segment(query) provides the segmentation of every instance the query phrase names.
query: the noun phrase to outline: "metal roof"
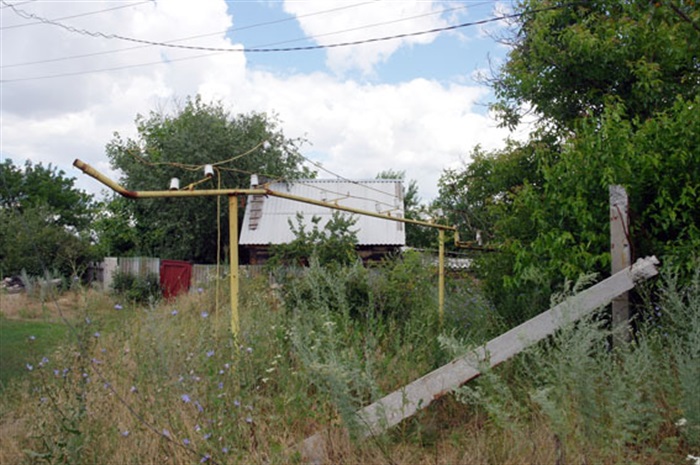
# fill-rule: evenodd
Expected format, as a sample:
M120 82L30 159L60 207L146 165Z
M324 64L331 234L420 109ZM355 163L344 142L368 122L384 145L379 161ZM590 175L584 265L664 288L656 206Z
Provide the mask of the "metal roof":
M401 180L366 180L360 181L340 180L303 179L297 180L271 183L266 185L270 190L353 208L399 217L403 217L403 186ZM319 228L323 229L335 210L329 208L276 197L251 195L247 199L245 213L239 241L240 245L263 245L287 243L292 241L295 237L289 225L289 220L296 226L296 216L298 212L303 214L303 218L307 231L311 230L313 216L320 216ZM405 227L404 223L361 215L353 215L357 221L351 229L357 231L358 245L390 245L401 246L405 244ZM350 213L340 212L346 216Z

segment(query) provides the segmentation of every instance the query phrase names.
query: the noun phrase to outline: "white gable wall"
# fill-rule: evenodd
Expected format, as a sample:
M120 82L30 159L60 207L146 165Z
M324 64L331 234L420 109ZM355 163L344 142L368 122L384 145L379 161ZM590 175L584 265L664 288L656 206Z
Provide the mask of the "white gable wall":
M339 205L403 218L403 188L401 180L370 180L364 181L318 180L313 179L271 183L267 186L270 190L277 191L324 202L335 203ZM250 195L247 200L244 220L239 241L241 245L263 245L287 243L294 239L294 235L289 226L288 219L296 226L296 212L302 212L307 230L311 230L312 226L311 220L314 215L320 217L319 227L322 229L336 210L314 205L271 196L264 197L256 202L261 211L257 220L253 218L252 209L256 203ZM385 245L400 246L405 245L405 224L398 222L361 215L352 215L358 220L352 229L357 231L358 245Z

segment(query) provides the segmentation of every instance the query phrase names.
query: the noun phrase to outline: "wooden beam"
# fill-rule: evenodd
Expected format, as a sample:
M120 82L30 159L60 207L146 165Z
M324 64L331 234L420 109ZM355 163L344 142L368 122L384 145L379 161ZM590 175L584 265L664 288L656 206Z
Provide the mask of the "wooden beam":
M366 428L363 435L367 437L379 434L429 405L434 401L470 380L475 378L480 374L479 367L486 363L492 368L517 354L527 347L547 337L566 324L577 320L597 309L610 303L615 297L633 288L636 282L655 276L658 272L655 266L659 262L654 256L637 261L634 266L627 268L488 342L484 347L480 347L468 355L458 358L377 401L356 412L358 422ZM326 455L325 448L326 432L319 432L305 440L301 446L301 451L306 460L315 463L321 463Z

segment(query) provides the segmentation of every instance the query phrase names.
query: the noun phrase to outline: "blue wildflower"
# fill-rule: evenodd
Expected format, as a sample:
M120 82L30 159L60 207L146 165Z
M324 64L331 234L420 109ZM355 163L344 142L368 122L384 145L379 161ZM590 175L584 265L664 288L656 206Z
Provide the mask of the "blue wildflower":
M201 317L203 318L207 318L209 315L209 313L205 311L202 311L201 313Z
M117 303L114 307L115 310L121 310L123 309L122 305L118 304Z
M26 367L28 371L32 371L34 367L30 364L28 363L27 362Z
M190 397L186 394L183 394L181 397L182 401L185 403L190 403L191 401Z
M206 355L208 358L213 356L215 353L214 349L206 352Z
M175 309L174 308L171 312L172 317L173 316L176 316L178 313L179 312Z

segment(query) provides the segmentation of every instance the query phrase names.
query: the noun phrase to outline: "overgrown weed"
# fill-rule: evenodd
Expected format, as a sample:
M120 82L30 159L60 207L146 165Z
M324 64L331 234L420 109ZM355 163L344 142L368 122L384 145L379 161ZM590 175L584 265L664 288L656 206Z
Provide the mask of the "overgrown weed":
M697 413L694 395L700 285L680 290L668 279L659 307L664 318L640 330L639 337L625 349L609 349L610 332L594 317L573 325L495 370L486 370L479 381L459 390L458 398L445 398L381 437L357 441L363 425L355 424L354 410L415 379L458 354L478 346L502 330L503 324L469 281L451 283L443 326L436 312L435 272L410 255L403 263L388 263L376 270L360 267L324 267L312 260L309 268L272 288L266 275L241 280L241 332L235 339L230 335L227 283L194 292L174 300L141 306L115 303L87 292L82 294L81 309L71 320L74 341L48 354L38 354L26 379L9 387L2 401L2 445L0 459L3 463L291 463L302 461L296 446L313 432L330 431L330 463L608 463L630 461L653 463L677 461L696 449Z

